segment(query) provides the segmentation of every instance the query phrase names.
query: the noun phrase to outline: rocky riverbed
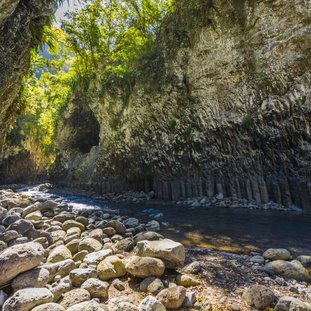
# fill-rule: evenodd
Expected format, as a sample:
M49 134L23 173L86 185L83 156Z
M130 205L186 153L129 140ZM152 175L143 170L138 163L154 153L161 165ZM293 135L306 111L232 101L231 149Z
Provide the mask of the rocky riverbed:
M48 199L43 196L29 196L6 189L0 191L0 305L3 311L18 311L101 310L124 311L137 310L141 311L184 310L262 310L267 309L280 311L311 310L311 256L294 256L287 249L269 249L262 253L239 254L217 251L205 248L186 248L180 243L166 238L157 232L160 228L151 222L145 223L136 218L118 214L102 209L75 208L59 198ZM44 192L50 185L43 185L39 189Z

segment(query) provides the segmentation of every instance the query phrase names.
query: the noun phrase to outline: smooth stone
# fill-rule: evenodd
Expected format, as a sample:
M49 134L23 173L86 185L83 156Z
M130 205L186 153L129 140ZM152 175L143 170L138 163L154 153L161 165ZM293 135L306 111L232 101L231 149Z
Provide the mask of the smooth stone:
M145 232L141 232L135 235L134 240L134 242L135 246L138 242L146 240L152 241L156 241L164 238L163 236L155 232L149 231Z
M164 274L165 268L165 266L162 260L155 258L150 257L146 257L132 256L127 262L125 267L127 272L132 275L138 277L145 278L151 276L160 277Z
M81 223L74 220L66 220L62 225L62 230L66 231L73 227L78 227L81 231L81 232L85 230L85 226Z
M44 255L44 250L41 244L33 242L22 244L13 246L7 249L0 253L0 265L1 269L0 280L0 286L5 284L21 273L32 269L40 265Z
M82 240L81 240L79 244L78 251L87 250L89 253L98 251L102 249L102 245L98 240L91 238L86 238Z
M116 256L109 256L99 263L97 267L98 277L103 281L107 281L116 278L124 276L126 273L125 265L123 261L123 260Z
M48 270L50 274L50 278L49 281L53 280L56 275L59 275L63 277L69 274L70 271L76 268L75 262L71 259L70 259L55 263L47 264L42 265L41 268L44 268Z
M70 251L66 246L62 245L60 245L51 251L47 259L47 262L50 263L54 263L68 259L72 259L72 255Z
M11 297L7 299L3 306L3 311L28 311L39 305L44 303L48 303L53 301L53 294L48 289L44 288L27 288L16 291Z
M107 257L113 254L112 250L110 249L104 249L102 250L88 254L84 257L83 262L87 263L88 264L96 264L96 265L101 261L105 259Z
M286 249L277 249L269 248L271 249L267 249L263 254L263 257L272 261L279 260L288 260L292 257L291 256L290 252Z
M87 290L90 294L92 298L100 298L107 299L108 297L108 292L109 284L106 282L104 282L96 278L90 278L84 282L81 286L81 288Z
M36 268L20 274L16 277L13 280L11 285L15 292L16 291L20 289L32 287L30 288L38 288L43 287L48 283L50 274L48 270L44 268Z

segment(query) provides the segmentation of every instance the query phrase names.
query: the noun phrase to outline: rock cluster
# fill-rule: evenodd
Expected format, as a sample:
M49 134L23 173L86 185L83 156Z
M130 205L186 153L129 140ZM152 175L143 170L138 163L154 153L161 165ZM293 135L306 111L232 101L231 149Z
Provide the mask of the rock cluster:
M191 308L196 302L195 298L189 303L186 287L196 286L201 281L187 274L181 275L173 281L168 279L166 272L181 268L185 261L185 250L182 244L165 238L156 232L146 231L150 226L139 223L138 219L115 216L101 211L75 211L59 200L35 200L8 190L0 190L0 267L5 272L0 274L0 303L3 311L54 310L138 310L142 311L178 309L186 302ZM128 300L125 294L132 282L142 294L136 301ZM41 190L47 190L42 185Z

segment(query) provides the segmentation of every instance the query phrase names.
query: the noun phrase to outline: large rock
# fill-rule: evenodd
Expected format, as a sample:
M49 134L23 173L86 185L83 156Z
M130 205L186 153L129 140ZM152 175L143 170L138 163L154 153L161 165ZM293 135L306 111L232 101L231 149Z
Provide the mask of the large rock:
M155 258L150 257L146 257L132 256L127 262L125 267L127 272L132 275L138 277L145 278L150 276L161 277L163 274L165 270L165 266L162 260Z
M137 243L137 254L138 256L158 258L163 260L167 268L175 268L179 267L183 265L185 261L185 250L184 246L180 243L167 239L156 241L141 241Z
M77 227L81 230L81 232L85 230L85 226L79 222L78 222L74 220L69 220L65 221L62 225L62 230L66 231L70 229L70 228Z
M163 289L164 289L164 285L160 279L155 277L147 277L149 278L145 278L140 284L140 289L141 291L150 293L155 294L159 292Z
M59 262L50 264L46 264L40 267L47 269L49 271L50 275L50 280L55 279L53 278L57 275L59 275L63 277L67 275L68 275L71 270L75 269L76 266L74 261L70 259Z
M138 242L146 240L153 241L159 240L164 238L163 236L155 232L149 231L145 232L141 232L135 235L134 240L134 242L135 246Z
M79 268L81 269L75 269L71 271L70 270L69 277L71 282L73 286L78 287L80 287L83 282L90 278L95 278L97 277L97 273L96 269L88 268L83 269Z
M92 301L88 301L82 302L78 304L76 304L67 309L67 311L105 311L98 302L97 302L93 300Z
M44 268L36 268L20 274L16 277L13 280L11 285L15 292L16 291L20 289L32 287L30 288L38 288L43 287L48 283L50 274L48 270Z
M34 308L34 309L31 310L33 311L66 311L65 308L60 305L56 303L45 303L47 304L43 304Z
M7 229L8 230L14 230L21 234L24 234L31 230L32 231L34 231L35 230L33 225L31 221L26 220L22 219L19 219L10 225Z
M112 254L113 253L111 249L104 249L97 252L95 252L88 254L84 257L83 262L87 263L88 264L96 264L96 265L101 261Z
M298 261L292 261L292 262L280 260L276 260L266 264L263 269L268 273L273 275L274 274L282 276L286 278L292 278L298 280L307 281L311 281L311 277L307 269L303 267L303 265Z
M112 279L115 278L124 276L126 273L125 265L122 259L121 259L117 256L109 256L99 263L97 267L98 277L103 281L107 281Z
M251 307L253 307L257 309L262 310L271 306L273 306L272 305L276 298L273 292L268 288L264 286L255 284L251 287L246 289L243 294L243 297L247 304Z
M41 304L48 303L53 301L53 295L48 289L44 288L27 288L25 289L21 289L14 293L14 295L9 298L5 303L3 307L3 311L28 311Z
M274 311L311 311L311 304L306 302L304 302L296 298L292 297L281 297L276 305Z
M102 249L102 244L97 240L93 238L86 238L82 240L81 240L79 244L78 251L87 250L89 253L98 251Z
M176 309L180 308L186 296L186 290L184 287L180 286L175 286L163 290L158 294L156 298L167 308L170 309Z
M148 296L143 299L138 308L139 310L140 311L166 311L166 309L164 305L154 297L152 296Z
M107 299L108 297L108 292L109 284L106 282L104 282L96 278L90 278L84 282L81 286L81 287L89 292L92 298L100 298Z
M126 228L124 224L117 220L113 220L109 221L106 225L106 227L110 227L114 228L117 233L120 234L124 234L126 230Z
M263 257L272 261L279 260L289 260L291 257L291 255L289 251L285 249L274 249L270 248L263 253Z
M63 298L60 303L65 309L67 309L72 306L85 301L89 301L91 297L88 291L84 289L79 289L81 288L77 289L74 289L69 291L63 295Z
M66 246L62 245L59 246L52 250L47 259L47 262L50 263L54 263L68 259L72 259L72 255L70 251Z
M41 244L34 242L29 243L21 244L13 246L3 251L0 255L0 265L1 269L0 278L0 286L7 283L19 274L39 266L43 258L44 254L44 250Z

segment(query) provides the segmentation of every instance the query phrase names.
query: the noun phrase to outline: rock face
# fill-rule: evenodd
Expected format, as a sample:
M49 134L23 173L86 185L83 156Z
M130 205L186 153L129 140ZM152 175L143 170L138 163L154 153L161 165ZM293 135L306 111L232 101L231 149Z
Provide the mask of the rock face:
M39 244L35 242L31 242L29 243L21 244L13 246L4 250L0 255L0 265L1 269L0 280L0 286L5 284L11 280L16 276L21 273L29 270L36 267L40 264L43 259L44 251L43 247Z
M141 61L135 77L135 83L129 91L128 86L121 88L122 82L112 83L100 96L94 95L98 80L89 91L88 105L100 125L99 144L87 154L75 152L72 148L61 148L61 154L58 160L58 180L67 184L89 187L104 193L132 189L149 191L153 189L158 198L175 200L181 198L204 195L211 197L220 193L225 196L250 199L257 203L265 203L271 200L287 207L294 205L310 210L310 142L310 58L310 3L304 0L290 1L285 0L271 1L197 1L178 0L176 12L163 25L157 47L151 56ZM62 136L67 131L65 119L61 129ZM67 122L68 132L73 123Z
M25 74L29 66L30 50L40 43L35 40L32 30L35 26L39 30L42 26L48 22L48 17L56 10L56 2L51 0L31 0L33 1L23 0L19 1L15 0L12 1L0 0L0 45L1 49L0 70L1 74L0 79L0 135L3 139L7 130L14 118L20 111L13 104L18 94L21 85L20 81ZM0 144L0 151L4 141L2 138Z

